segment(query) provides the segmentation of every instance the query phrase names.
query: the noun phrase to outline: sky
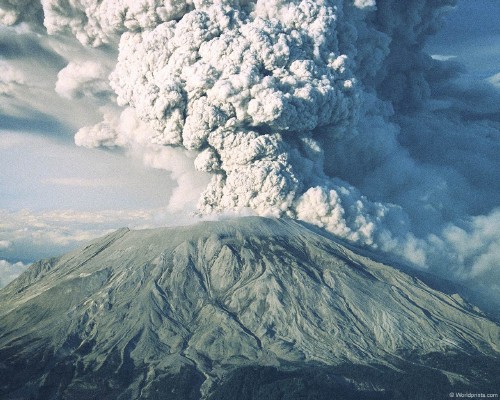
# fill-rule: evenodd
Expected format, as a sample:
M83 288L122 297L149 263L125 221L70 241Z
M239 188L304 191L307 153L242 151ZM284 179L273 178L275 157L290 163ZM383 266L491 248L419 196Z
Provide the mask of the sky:
M8 27L0 25L0 261L0 286L7 284L31 263L40 259L60 255L120 227L143 228L184 223L194 220L191 211L180 215L177 209L167 207L177 185L175 168L165 171L161 165L146 166L140 157L134 155L132 150L109 149L93 150L75 145L74 137L79 128L99 121L101 117L100 108L105 107L109 99L109 93L60 94L55 90L59 71L72 59L83 57L113 63L116 53L106 50L86 49L75 40L61 37L55 39L32 32L26 27ZM185 197L186 204L193 201L192 195Z
M404 263L471 285L487 293L496 293L500 283L500 165L498 160L500 115L500 4L495 0L461 0L453 7L445 0L437 11L424 0L413 0L405 11L390 0L354 1L353 9L335 17L329 5L334 1L296 2L309 9L312 19L277 2L260 2L253 12L242 6L233 14L206 1L194 2L205 14L202 18L182 2L170 2L171 8L148 10L129 8L129 20L119 21L118 2L105 2L103 8L86 19L74 10L57 8L57 0L46 1L45 26L41 25L39 3L34 1L20 13L8 0L0 0L0 279L2 287L34 261L64 253L119 227L143 228L191 223L199 220L199 213L211 217L227 213L287 216L311 222L351 242L390 255ZM444 22L435 35L428 35L437 20Z

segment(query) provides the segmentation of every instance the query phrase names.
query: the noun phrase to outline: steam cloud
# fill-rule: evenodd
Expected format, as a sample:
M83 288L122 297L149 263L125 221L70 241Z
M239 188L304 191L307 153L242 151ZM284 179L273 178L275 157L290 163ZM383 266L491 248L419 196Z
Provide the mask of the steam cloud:
M452 62L433 59L423 51L426 38L438 29L442 15L456 0L291 0L213 0L173 1L92 0L68 3L61 0L43 1L44 24L49 34L71 32L84 46L119 45L118 61L109 81L120 107L111 106L104 111L104 121L94 126L81 128L75 142L86 147L115 146L146 149L144 159L153 164L179 151L195 155L194 168L212 175L199 200L198 211L203 214L250 210L260 215L287 216L310 222L355 243L400 256L412 264L486 285L493 293L499 280L497 247L500 243L499 119L493 118L500 104L498 90L484 82L471 87L457 80L462 67ZM106 92L108 86L98 65L68 65L60 74L57 89L62 96L72 97L91 92ZM0 1L2 23L13 24L23 20L13 2ZM186 163L176 172L191 193L200 183L191 184ZM31 2L30 10L39 10L38 2ZM160 153L168 145L172 153Z

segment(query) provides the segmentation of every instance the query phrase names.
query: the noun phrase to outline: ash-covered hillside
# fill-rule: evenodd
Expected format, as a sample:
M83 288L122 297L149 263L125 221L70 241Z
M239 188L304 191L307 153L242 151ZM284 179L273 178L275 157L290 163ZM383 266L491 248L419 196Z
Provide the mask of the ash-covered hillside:
M0 292L0 398L5 399L316 399L439 399L453 390L490 391L500 387L500 326L455 295L441 293L412 276L359 254L293 220L249 217L183 227L136 231L122 229L65 256L36 263L23 275Z

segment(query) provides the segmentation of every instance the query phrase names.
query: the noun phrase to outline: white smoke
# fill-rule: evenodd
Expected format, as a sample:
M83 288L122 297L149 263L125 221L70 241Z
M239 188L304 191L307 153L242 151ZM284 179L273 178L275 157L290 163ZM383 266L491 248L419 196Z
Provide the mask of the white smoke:
M144 165L151 168L166 170L177 185L168 201L168 210L175 212L182 210L194 208L202 192L209 182L208 174L192 169L195 156L193 152L159 145L153 142L153 132L149 126L138 118L135 110L129 107L122 110L115 107L102 107L103 121L95 125L81 128L75 135L75 144L90 148L104 147L111 148L119 147L128 149L129 154L135 158L141 159Z
M121 33L125 31L138 31L152 28L164 22L180 18L190 7L190 1L164 0L149 0L145 1L125 0L80 1L70 2L62 0L44 0L43 5L45 25L49 34L71 32L80 41L85 44L96 46L112 42Z
M108 80L109 71L100 63L93 61L86 61L79 63L75 62L71 62L63 69L58 74L58 79L55 88L56 92L61 96L69 99L85 97L112 97L112 91L109 85Z
M491 117L498 111L499 92L483 83L473 89L457 80L461 68L452 62L433 59L423 51L426 38L438 29L443 15L457 0L291 0L220 0L166 1L96 0L81 1L44 0L44 23L49 33L71 33L84 44L114 46L119 40L118 61L109 81L119 104L103 108L103 122L78 130L75 143L89 147L124 147L139 155L147 165L170 170L180 185L170 204L175 210L184 198L198 197L198 211L203 214L253 211L260 215L288 216L310 222L355 243L400 256L413 265L481 283L498 279L498 261L494 249L500 238L498 219L499 194L499 120ZM103 74L97 65L70 65L60 73L57 91L69 97L104 91Z
M10 96L16 86L23 85L25 84L25 78L23 74L4 61L0 59L0 95L5 96Z

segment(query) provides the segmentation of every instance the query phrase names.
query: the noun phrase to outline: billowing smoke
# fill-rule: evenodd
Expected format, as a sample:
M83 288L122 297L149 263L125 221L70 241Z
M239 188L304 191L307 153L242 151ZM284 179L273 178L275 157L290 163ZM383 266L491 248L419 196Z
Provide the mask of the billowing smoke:
M458 79L462 68L451 61L437 61L424 52L425 39L439 28L443 13L455 5L456 0L256 0L152 0L140 2L129 0L94 0L68 3L62 0L43 0L44 24L49 33L71 33L86 46L118 46L118 61L108 80L118 103L103 110L105 120L94 126L81 128L76 137L77 144L92 147L145 148L143 157L151 166L181 151L197 170L211 175L211 180L199 196L198 211L203 214L252 211L260 215L286 216L310 222L354 243L397 255L415 266L426 267L462 280L473 279L493 291L498 282L499 209L500 123L496 115L500 98L498 90L485 82L472 88ZM98 66L70 65L60 73L57 91L68 97L83 95L88 91L106 91L108 87ZM199 190L200 181L193 185L183 160L179 183L191 192ZM0 8L14 16L13 7L2 1Z
M111 89L107 81L107 77L109 73L106 68L99 63L94 61L85 61L80 63L71 62L63 69L59 73L55 88L56 92L61 96L69 99L94 96L97 97L112 97Z
M194 9L188 12L178 21L164 23L149 31L124 33L121 37L118 64L111 77L111 83L117 94L119 104L132 106L142 120L155 130L153 141L159 144L183 147L200 152L194 164L196 168L213 174L212 181L200 198L199 211L206 213L253 208L258 214L296 217L322 224L334 232L364 244L375 244L375 236L386 232L384 224L396 213L395 207L371 203L348 185L325 175L323 166L324 152L318 140L335 140L336 136L351 135L356 130L361 92L353 71L354 46L342 46L355 40L354 30L347 25L342 2L322 1L237 3L239 2L194 2Z

